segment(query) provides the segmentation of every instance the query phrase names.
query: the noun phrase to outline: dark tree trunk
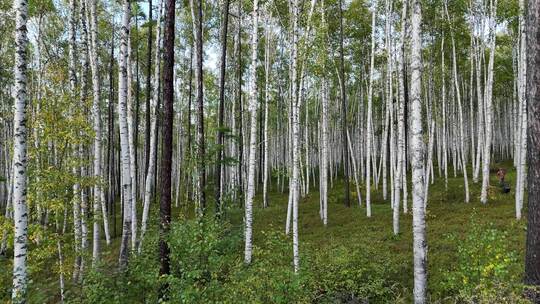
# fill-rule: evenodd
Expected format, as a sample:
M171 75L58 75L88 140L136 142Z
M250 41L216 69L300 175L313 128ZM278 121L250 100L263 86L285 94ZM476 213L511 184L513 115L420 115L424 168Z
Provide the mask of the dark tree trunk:
M193 53L194 49L192 43L190 50L190 64L189 73L188 106L187 129L187 151L190 162L192 159L192 132L191 128L192 106L192 95L193 63ZM187 176L187 182L189 186L187 190L188 197L188 201L192 201L192 191L193 189L192 184L192 180L191 176Z
M223 191L222 186L221 174L223 169L223 164L224 134L223 130L224 126L224 110L225 88L226 63L227 43L229 8L230 0L225 0L223 11L222 32L221 34L222 38L222 50L221 55L220 78L219 106L218 121L218 129L217 140L218 148L217 165L215 175L215 185L216 213L219 217L222 211L222 200L221 195Z
M528 125L528 140L527 144L528 166L528 217L526 246L525 269L525 284L537 287L540 285L540 156L538 152L540 149L540 44L540 4L538 0L528 0L527 33L527 73L527 85L528 115L527 119ZM534 303L540 303L540 294L538 290L530 289L530 295Z
M342 0L340 0L339 4L340 8L340 74L341 79L340 86L342 105L342 130L343 148L342 146L343 154L344 167L345 189L345 202L344 202L347 207L350 207L350 201L349 178L349 156L347 134L347 112L347 103L345 83L346 82L345 75L344 59L343 38L343 15Z
M203 214L205 213L206 205L206 194L205 196L206 184L205 159L205 147L204 124L204 109L203 86L203 55L202 22L202 0L197 0L197 25L196 34L197 70L197 84L198 124L197 128L198 132L198 158L197 162L198 170L199 187L200 203L200 207Z
M238 103L236 116L237 115L238 126L237 130L238 134L238 176L238 189L240 196L238 201L243 205L243 176L242 172L243 168L243 121L242 90L242 47L242 41L241 37L242 31L241 17L242 12L241 1L238 1L238 21L238 52L237 56L238 64L237 76L238 86L238 90L237 103Z
M155 149L156 153L154 155L154 164L158 164L159 147L159 143L160 135L159 130L161 126L162 110L162 101L161 96L159 93L156 108L156 124L155 135L156 139L155 144ZM156 173L154 176L154 188L153 186L154 192L152 197L156 197L160 193L158 187L158 177L161 171L161 167L156 166ZM160 72L160 80L158 84L158 88L155 88L160 92L162 92L162 80L163 74L164 73ZM161 61L154 64L159 64L161 69Z
M151 118L150 114L151 110L150 108L151 88L151 76L152 72L151 68L152 62L152 6L152 0L148 0L149 6L149 13L148 17L149 25L147 46L148 44L147 65L146 92L146 102L145 106L146 110L145 117L146 122L145 131L145 172L144 176L147 176L148 167L149 163L150 151L150 130Z
M264 150L264 142L263 133L264 117L262 109L261 111L258 111L258 128L259 132L258 133L259 139L259 143L263 143L263 144L259 144L259 164L258 179L258 183L256 184L262 184L263 180L263 170Z
M174 82L173 76L174 62L175 10L175 0L167 0L165 7L165 19L164 44L163 95L162 139L161 179L160 212L160 237L159 241L160 263L160 276L166 275L170 273L170 260L169 256L170 250L167 243L167 236L170 230L171 210L171 183L172 153L173 145L172 138L174 113L173 112ZM168 300L168 284L164 283L160 288L160 298L164 300Z
M114 98L114 78L113 74L114 64L114 29L113 31L111 41L110 61L109 72L109 93L108 116L108 151L107 155L108 175L108 193L107 198L108 202L109 213L112 217L113 223L113 233L112 237L116 237L116 217L114 213L115 188L114 175L115 171L114 162Z
M139 33L138 26L138 16L135 16L135 37L136 47L135 51L136 55L136 88L135 92L136 106L134 126L134 155L135 177L134 179L137 184L138 182L138 149L139 131L138 133L140 110L140 100L139 96L140 90L139 64L139 41L138 37ZM139 193L135 193L135 197L133 199L136 201L138 194Z

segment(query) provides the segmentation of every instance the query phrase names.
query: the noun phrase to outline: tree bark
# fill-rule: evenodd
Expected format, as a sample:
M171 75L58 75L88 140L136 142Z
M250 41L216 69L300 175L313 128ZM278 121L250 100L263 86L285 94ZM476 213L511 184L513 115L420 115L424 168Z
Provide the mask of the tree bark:
M203 57L202 21L202 0L197 0L197 3L193 2L196 0L190 0L191 13L193 22L193 35L195 43L196 65L195 71L197 86L197 139L197 190L199 195L198 198L198 211L201 216L205 213L206 205L206 197L205 193L206 183L205 151L204 122L204 111L203 88Z
M156 28L155 66L154 68L153 85L154 89L150 108L151 112L150 141L150 161L149 161L147 174L145 178L145 185L144 200L140 238L138 248L139 253L141 252L144 235L146 231L150 204L152 197L152 187L155 173L156 165L155 161L157 136L156 131L157 118L156 116L158 99L159 97L159 77L160 71L159 64L161 49L160 51L161 31L160 21L163 8L163 2L159 0L158 9L158 22Z
M245 227L244 231L245 245L245 252L244 260L245 264L250 264L252 257L252 237L253 199L255 192L255 177L257 128L257 112L258 108L257 93L256 68L257 62L258 27L258 0L254 0L253 4L252 21L251 50L251 63L249 73L250 88L249 95L249 109L251 121L250 126L250 137L249 156L247 182L248 182L246 199L245 204Z
M367 120L366 149L366 194L366 211L367 217L371 217L371 172L372 166L371 162L372 144L373 135L372 114L373 81L374 75L375 47L375 35L376 13L376 4L374 4L372 14L372 19L371 24L372 28L371 39L371 52L370 63L369 78L368 99ZM372 170L376 170L375 166Z
M427 248L424 201L424 149L421 106L421 80L422 62L421 53L422 49L421 44L421 27L422 21L421 8L421 4L419 0L412 0L411 15L412 24L411 37L411 134L410 138L412 175L413 189L413 249L414 271L414 303L419 304L426 303L427 277Z
M152 61L152 21L153 23L152 14L153 9L152 4L152 0L148 0L148 4L149 10L148 19L149 23L148 30L148 38L147 45L148 49L147 60L147 68L146 91L146 109L145 114L146 118L145 137L145 176L147 176L148 172L150 157L151 121L151 107L150 103L151 97L151 77L152 69L151 71Z
M119 88L118 107L121 153L121 178L123 201L123 221L121 245L119 259L119 267L124 270L127 265L130 250L129 243L131 239L132 211L132 200L130 160L130 156L128 132L127 120L128 76L128 64L127 60L128 54L128 40L130 32L130 0L125 0L123 7L123 15L121 33L121 41L119 59Z
M528 0L527 27L527 83L528 117L527 121L528 125L528 137L527 150L529 166L527 178L528 180L528 216L525 263L525 284L538 287L540 284L540 156L538 152L540 148L540 51L540 4L538 0ZM533 301L537 303L540 301L540 295L538 291L532 290L531 296Z
M493 114L492 97L492 92L494 77L494 69L496 38L496 27L494 24L490 30L489 46L490 50L489 61L487 71L487 79L486 81L484 98L485 104L485 123L484 127L485 131L485 137L483 151L482 178L481 201L485 205L488 201L488 196L490 173L490 166L492 138L493 129L492 126ZM494 19L496 15L497 0L495 0L491 3L490 12L490 16Z
M216 213L218 216L221 214L222 210L223 181L222 180L224 168L223 162L224 138L224 129L225 91L226 63L227 47L228 25L229 12L230 0L224 0L222 26L221 34L222 40L221 60L220 71L219 105L218 120L218 129L217 140L218 148L217 163L215 175L215 183Z
M14 66L15 84L14 93L13 152L13 181L14 185L13 194L14 244L13 275L12 303L26 303L27 289L27 257L28 219L26 195L27 193L27 136L28 136L26 124L27 120L26 114L27 110L27 47L28 43L27 32L28 4L27 0L15 0L13 6L15 13L15 57Z
M175 26L175 0L166 0L165 5L164 38L163 90L163 107L162 130L162 148L161 171L160 221L159 245L160 267L160 277L170 274L170 260L169 256L170 250L167 242L168 234L170 230L171 210L171 179L172 157L173 143L172 139L174 112L173 106L174 92L174 48ZM160 298L165 301L168 300L168 284L164 283L160 288Z
M347 113L348 115L347 106L347 100L346 85L344 61L343 22L343 7L342 0L339 1L340 20L340 80L340 90L342 105L342 115L341 119L342 125L342 137L343 143L342 148L344 165L345 191L345 206L350 207L349 170L349 156L347 140Z

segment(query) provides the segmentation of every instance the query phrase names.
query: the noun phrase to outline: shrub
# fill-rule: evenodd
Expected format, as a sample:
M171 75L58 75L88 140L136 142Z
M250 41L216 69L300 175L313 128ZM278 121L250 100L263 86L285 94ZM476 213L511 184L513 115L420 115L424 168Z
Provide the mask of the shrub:
M523 287L517 283L511 283L520 281L513 268L518 262L516 253L509 248L506 232L495 229L492 225L484 227L476 223L474 213L471 219L471 229L462 241L455 235L450 236L453 244L457 244L457 262L454 268L446 273L446 278L441 285L455 299L463 302L478 303L493 303L494 299L498 303L518 303L523 300L520 295Z

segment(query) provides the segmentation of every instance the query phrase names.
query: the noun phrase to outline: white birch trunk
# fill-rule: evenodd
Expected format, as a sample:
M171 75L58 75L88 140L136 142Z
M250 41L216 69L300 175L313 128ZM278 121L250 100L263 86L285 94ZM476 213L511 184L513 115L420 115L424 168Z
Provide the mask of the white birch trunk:
M251 54L251 64L249 72L249 110L251 119L250 130L249 160L248 162L247 191L245 205L245 225L244 229L245 245L244 260L245 264L250 264L252 257L252 235L253 199L255 192L255 174L257 139L257 111L258 107L256 74L257 58L258 30L258 0L254 0L253 6L252 19Z
M491 13L490 14L493 24L490 24L490 50L489 61L487 71L487 82L486 80L484 99L485 97L485 138L483 150L482 180L481 201L485 205L488 200L489 183L490 173L490 160L491 152L492 130L493 109L492 108L492 93L494 74L494 69L496 37L496 25L494 19L496 15L497 0L494 0L491 5L490 9Z
M465 202L469 204L469 187L468 180L467 167L465 155L465 137L464 126L465 122L463 118L463 113L461 95L458 79L457 68L456 50L455 45L454 33L451 34L452 46L453 72L455 94L458 103L459 127L461 162L464 177L465 197ZM445 10L447 18L450 23L450 17L448 11L447 4L445 0Z
M94 217L93 222L93 265L99 260L100 248L99 240L100 236L100 219L103 220L104 229L107 245L110 245L110 237L108 227L107 212L106 214L105 203L102 199L102 190L101 183L103 179L102 173L101 138L101 130L100 91L100 85L97 50L97 27L96 0L89 0L88 8L90 12L87 22L89 29L89 38L90 43L89 47L90 53L89 59L92 73L93 93L93 98L92 111L94 136L93 155L93 172L96 182L94 187L93 212Z
M327 225L327 212L328 190L328 90L327 86L326 79L323 79L322 86L322 130L321 134L322 140L321 147L320 174L321 194L320 192L321 205L322 209L321 214L322 219L325 226Z
M13 276L12 303L26 303L27 285L27 267L26 263L27 259L28 218L26 197L27 191L27 126L26 128L27 119L26 115L27 109L27 27L28 5L27 0L15 0L13 4L15 13L15 32L14 91L13 154L13 197L14 243Z
M520 0L519 31L520 36L518 58L518 91L519 109L518 109L521 120L517 122L519 132L514 136L518 137L518 155L514 158L518 160L517 162L517 174L515 202L515 209L516 219L521 219L525 184L526 180L526 162L527 140L527 109L526 90L527 52L525 24L525 0Z
M422 68L421 47L421 26L422 22L421 9L421 4L419 0L413 0L411 11L412 28L411 37L411 113L411 134L410 138L413 191L413 237L414 283L414 303L419 304L426 303L427 277L427 248L425 218L423 179L424 171L423 167L424 149L421 107L421 72Z
M133 117L133 100L132 83L133 77L131 59L131 35L128 36L127 53L127 120L129 156L130 166L131 190L132 203L131 212L131 244L132 250L135 250L137 238L137 230L136 193L136 188L137 182L135 179L136 174L135 169L135 157L134 134L135 129Z
M156 151L156 129L157 125L156 116L157 104L159 96L159 84L161 49L160 51L161 33L161 21L160 23L163 7L163 2L159 0L156 30L155 53L155 63L153 79L153 87L154 89L151 101L151 119L150 142L149 160L147 176L146 175L145 182L144 201L143 212L141 222L141 229L138 247L138 252L140 253L142 249L142 245L147 227L147 224L152 193L152 186L154 179L156 167L155 159Z
M298 80L298 53L298 18L299 13L298 0L293 0L292 7L292 48L291 52L292 70L291 86L292 96L292 171L291 188L289 194L292 198L292 215L293 237L293 265L295 273L298 273L299 269L299 254L298 223L299 184L300 147L299 142L300 131L299 128L299 113L300 105L299 92L297 84Z
M131 177L130 160L129 138L127 122L128 74L128 43L130 28L130 0L125 0L123 7L123 15L121 33L121 41L119 59L119 90L118 105L121 153L121 178L123 201L123 208L124 216L123 221L121 245L119 259L119 264L121 268L125 268L129 255L129 243L131 239L132 209L132 194L131 185L132 181Z
M350 136L348 128L346 131L347 137L348 148L349 150L351 161L353 169L353 173L355 184L357 196L358 204L360 207L362 204L361 194L360 190L358 178L358 172L355 159Z
M399 214L400 194L403 187L402 186L405 179L404 176L406 172L404 169L404 162L405 158L404 154L405 148L405 132L404 115L405 95L404 72L405 60L404 56L405 50L406 28L407 8L407 2L406 0L402 2L401 30L398 51L398 84L399 88L398 123L398 128L397 161L398 161L396 173L396 195L395 204L393 207L393 231L395 235L399 234Z
M376 13L376 9L377 3L375 2L372 8L372 18L371 23L372 27L371 40L371 50L370 65L369 78L368 99L367 122L367 132L366 145L367 149L366 154L366 213L367 217L371 217L371 160L373 131L372 127L372 106L373 84L374 72L375 50L375 35ZM374 171L377 168L374 166Z
M264 120L264 143L263 141L264 147L263 172L263 206L264 208L268 207L268 199L267 195L269 167L268 163L269 161L268 152L269 154L269 146L270 142L269 140L268 121L269 117L268 112L269 96L271 68L270 59L271 61L270 54L271 47L270 44L270 30L268 25L270 20L267 14L265 25L265 97Z
M478 112L477 141L477 149L475 170L473 176L473 181L474 183L478 182L480 172L482 155L483 151L485 130L484 123L484 99L482 91L481 75L482 67L480 52L482 52L477 45L475 53L476 63L476 82L478 102Z

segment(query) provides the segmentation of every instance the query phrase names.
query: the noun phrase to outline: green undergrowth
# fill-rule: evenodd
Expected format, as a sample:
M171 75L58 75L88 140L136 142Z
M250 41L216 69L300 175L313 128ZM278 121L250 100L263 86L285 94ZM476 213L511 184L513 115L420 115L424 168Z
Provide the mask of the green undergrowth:
M228 209L222 220L217 220L211 215L204 219L193 219L193 207L176 207L169 242L171 249L171 276L159 277L157 226L150 227L142 254L132 256L127 271L121 274L116 268L119 240L115 239L110 247L104 246L103 263L96 271L89 271L82 286L68 282L67 295L70 303L157 303L159 286L168 283L170 296L169 303L410 303L413 290L411 194L409 198L408 213L400 213L400 234L394 237L392 227L392 212L388 201L383 200L381 188L375 189L372 198L372 217L367 219L365 205L358 206L357 194L353 193L350 207L344 206L343 183L337 179L329 192L328 225L324 227L319 216L319 197L315 187L301 200L299 210L300 273L294 274L292 264L292 237L284 234L288 194L273 190L269 195L270 208L262 209L262 197L256 196L254 204L254 244L252 265L245 267L243 259L243 211L236 207ZM447 186L436 170L436 181L430 186L427 216L428 260L428 290L430 303L521 303L526 220L515 221L514 189L508 194L500 193L493 173L489 203L484 205L479 202L481 183L471 183L471 202L464 203L463 178L450 172ZM57 273L41 270L31 274L30 294L35 303L53 303L58 301ZM511 185L515 184L515 173L511 170L506 177ZM3 272L1 284L9 284L9 275ZM157 210L153 210L153 223L157 222ZM0 295L5 297L9 290L7 286ZM2 266L9 264L4 260Z

